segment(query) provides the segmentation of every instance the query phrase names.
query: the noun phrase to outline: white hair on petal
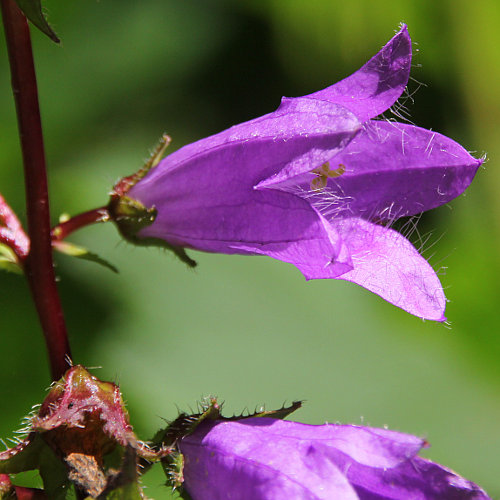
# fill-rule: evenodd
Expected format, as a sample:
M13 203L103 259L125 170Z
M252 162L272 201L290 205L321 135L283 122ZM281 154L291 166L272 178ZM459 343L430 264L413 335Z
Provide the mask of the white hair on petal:
M327 186L322 189L307 189L302 186L297 186L290 192L306 200L324 217L328 220L336 219L341 213L350 212L350 204L355 199L352 197L344 195L340 186L335 182L337 189L336 193Z

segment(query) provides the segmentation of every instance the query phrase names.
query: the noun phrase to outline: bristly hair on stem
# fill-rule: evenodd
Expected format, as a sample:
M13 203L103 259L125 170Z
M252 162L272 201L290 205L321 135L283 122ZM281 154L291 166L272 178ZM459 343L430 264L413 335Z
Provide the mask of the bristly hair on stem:
M13 0L0 0L11 71L12 86L16 107L23 160L25 180L28 230L30 241L30 252L26 259L26 274L44 334L50 361L52 378L57 381L69 367L67 360L70 355L70 348L61 304L57 288L53 266L48 191L45 156L36 78L29 28L26 18Z

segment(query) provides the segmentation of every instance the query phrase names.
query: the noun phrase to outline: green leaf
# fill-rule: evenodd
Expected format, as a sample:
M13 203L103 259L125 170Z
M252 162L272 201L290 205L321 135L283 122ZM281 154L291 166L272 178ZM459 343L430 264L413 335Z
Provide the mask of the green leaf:
M120 271L113 265L104 259L86 249L82 247L66 241L53 241L53 248L61 253L74 257L94 262L103 266L107 268L116 273Z
M16 0L16 2L27 18L39 29L44 33L52 40L57 43L61 42L46 20L44 15L42 11L41 0Z

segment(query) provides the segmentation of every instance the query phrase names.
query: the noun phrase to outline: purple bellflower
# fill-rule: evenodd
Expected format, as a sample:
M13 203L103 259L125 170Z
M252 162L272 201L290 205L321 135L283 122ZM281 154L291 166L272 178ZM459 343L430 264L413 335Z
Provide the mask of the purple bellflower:
M349 425L309 425L269 418L254 418L238 421L220 421L204 422L197 427L194 433L183 438L179 444L183 457L183 485L193 500L329 500L333 499L352 500L444 500L485 500L489 498L482 489L442 466L417 456L418 452L428 444L418 437L389 430Z
M309 279L336 278L357 283L397 306L421 318L443 321L446 298L436 273L410 242L388 226L400 217L414 215L449 202L468 187L482 161L474 158L461 146L445 136L408 124L374 119L393 105L406 88L411 64L411 41L405 25L378 53L353 75L321 91L300 98L283 98L277 111L233 127L184 147L165 158L127 191L127 199L155 213L150 224L143 224L132 233L136 241L161 240L190 262L183 248L230 254L260 254L293 264Z

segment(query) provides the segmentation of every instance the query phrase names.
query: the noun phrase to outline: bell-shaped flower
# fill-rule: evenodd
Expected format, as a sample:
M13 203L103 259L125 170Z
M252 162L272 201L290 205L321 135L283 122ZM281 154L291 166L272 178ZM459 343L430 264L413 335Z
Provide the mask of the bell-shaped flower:
M463 192L471 182L481 162L452 140L437 133L406 124L374 119L392 106L405 90L411 65L411 41L404 25L399 32L367 63L351 76L321 91L299 98L284 98L275 112L232 127L227 130L184 147L168 156L126 191L127 201L145 209L151 218L141 219L139 228L131 225L127 207L115 217L123 233L143 243L161 240L189 262L183 248L230 254L260 254L293 264L309 279L336 278L354 282L374 292L395 305L419 317L444 321L445 297L436 273L408 240L389 226L395 219L420 213L448 202Z
M465 500L488 500L487 494L475 484L466 480L447 468L420 457L417 453L428 444L418 437L389 430L349 425L309 425L269 418L251 418L238 421L206 421L199 425L193 433L183 438L178 444L183 457L183 486L193 500L307 500L329 500L333 499L352 500L440 500L444 499Z

